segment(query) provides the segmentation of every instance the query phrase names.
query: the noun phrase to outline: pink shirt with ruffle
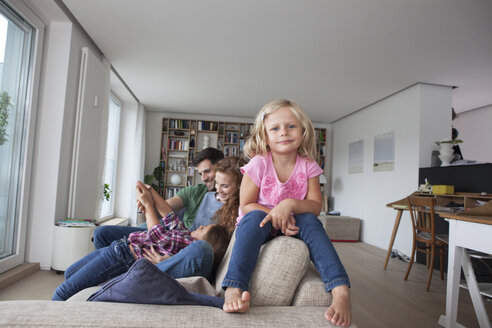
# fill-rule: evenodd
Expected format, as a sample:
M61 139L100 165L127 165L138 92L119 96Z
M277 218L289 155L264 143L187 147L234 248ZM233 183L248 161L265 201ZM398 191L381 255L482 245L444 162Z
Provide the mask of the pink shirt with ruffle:
M272 208L285 199L296 199L300 200L305 199L307 193L308 181L310 178L318 176L324 172L314 160L309 160L297 154L296 165L291 175L287 181L283 183L279 181L272 161L271 152L264 156L254 156L245 166L241 167L241 172L248 175L252 180L260 189L257 203L266 207ZM244 215L239 208L239 215L237 219L237 224Z

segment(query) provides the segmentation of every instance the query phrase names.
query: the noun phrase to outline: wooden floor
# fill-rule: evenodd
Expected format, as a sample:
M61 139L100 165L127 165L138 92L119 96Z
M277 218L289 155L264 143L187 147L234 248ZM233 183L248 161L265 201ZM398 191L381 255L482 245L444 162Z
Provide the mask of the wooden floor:
M352 297L354 323L360 328L385 327L399 328L412 327L440 327L437 323L439 316L445 312L445 298L446 282L439 279L439 272L435 270L429 293L425 291L427 271L424 265L414 263L408 281L402 280L408 264L395 259L390 259L387 270L382 270L386 251L363 243L335 243L336 248L350 276L352 285L351 291ZM58 275L53 271L39 271L12 286L0 291L0 301L7 300L51 299L53 291L63 280L63 275ZM466 290L460 290L458 322L468 327L479 327L469 295ZM492 319L492 302L485 301L488 314Z

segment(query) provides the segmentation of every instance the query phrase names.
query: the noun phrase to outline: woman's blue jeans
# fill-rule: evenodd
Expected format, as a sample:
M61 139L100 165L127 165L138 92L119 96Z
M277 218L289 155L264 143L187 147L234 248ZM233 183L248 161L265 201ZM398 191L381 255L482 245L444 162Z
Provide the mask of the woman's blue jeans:
M223 282L222 287L234 287L243 290L247 290L252 273L255 267L261 246L271 238L272 225L269 221L262 229L259 225L267 214L259 210L255 210L245 215L241 220L236 231L236 240L232 252L228 270ZM324 283L327 292L338 286L345 285L350 286L350 282L347 274L320 220L314 215L310 213L295 214L296 224L299 228L299 233L295 237L305 242L309 250L311 259L320 274L321 278Z

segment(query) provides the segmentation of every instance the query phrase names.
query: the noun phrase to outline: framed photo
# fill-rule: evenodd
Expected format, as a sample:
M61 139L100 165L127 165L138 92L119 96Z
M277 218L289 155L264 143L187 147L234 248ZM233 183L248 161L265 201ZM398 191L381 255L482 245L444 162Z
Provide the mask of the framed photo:
M350 174L361 173L363 172L364 160L364 141L362 140L358 140L358 141L350 143L349 146L349 162L348 173Z
M395 131L385 133L381 134L374 137L374 157L373 170L374 172L389 171L393 171L394 169L395 138Z

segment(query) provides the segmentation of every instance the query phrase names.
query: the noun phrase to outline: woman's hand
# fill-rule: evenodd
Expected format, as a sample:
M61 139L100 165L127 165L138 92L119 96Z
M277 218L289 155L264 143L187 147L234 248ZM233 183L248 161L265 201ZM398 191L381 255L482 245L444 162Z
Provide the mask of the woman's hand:
M155 264L157 264L171 257L170 255L162 255L154 249L152 245L151 246L151 250L149 250L145 248L143 249L144 253L143 256L152 263Z

